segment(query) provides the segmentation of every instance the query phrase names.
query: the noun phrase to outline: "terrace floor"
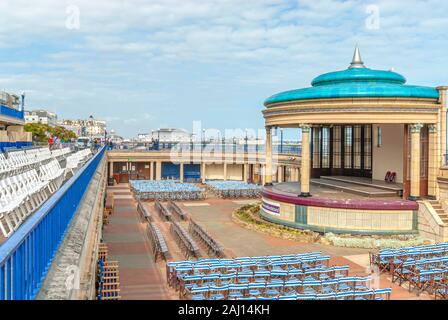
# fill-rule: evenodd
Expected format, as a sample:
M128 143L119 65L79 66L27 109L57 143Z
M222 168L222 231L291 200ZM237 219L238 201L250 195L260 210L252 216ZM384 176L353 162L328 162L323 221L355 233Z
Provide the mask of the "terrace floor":
M156 263L152 256L151 248L146 231L146 223L141 220L136 208L137 204L132 195L127 184L121 184L107 189L114 194L115 209L108 225L103 228L103 240L108 244L110 260L119 260L120 272L120 283L122 299L177 299L179 295L166 285L165 262L159 259ZM315 251L321 251L332 256L329 264L350 264L350 275L364 275L370 273L369 262L369 250L363 249L342 248L320 244L300 243L295 241L281 239L244 228L232 221L231 215L234 210L243 205L254 201L252 200L226 200L214 198L210 198L202 201L177 202L195 221L201 225L219 242L226 248L225 252L228 257L297 253ZM391 283L390 276L382 274L374 287L392 287L392 299L432 299L429 295L423 294L419 297L410 293L404 288ZM158 215L154 214L155 221L164 235L173 261L185 259L182 254L169 231L169 222L162 221ZM151 210L154 205L150 202L143 204ZM202 257L207 257L205 250L201 250Z

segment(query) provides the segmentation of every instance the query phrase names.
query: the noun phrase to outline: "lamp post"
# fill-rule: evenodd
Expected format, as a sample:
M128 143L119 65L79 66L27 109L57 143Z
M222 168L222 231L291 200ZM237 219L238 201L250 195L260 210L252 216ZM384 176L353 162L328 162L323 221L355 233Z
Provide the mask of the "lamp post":
M245 132L245 148L244 152L247 153L248 151L248 131L246 127Z
M202 131L201 142L201 153L202 153L205 146L205 131L207 130L203 129Z

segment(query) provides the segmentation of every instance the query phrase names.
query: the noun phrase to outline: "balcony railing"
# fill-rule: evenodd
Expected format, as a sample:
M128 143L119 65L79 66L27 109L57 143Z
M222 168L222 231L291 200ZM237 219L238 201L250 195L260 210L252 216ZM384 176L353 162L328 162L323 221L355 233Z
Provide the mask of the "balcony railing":
M31 300L35 298L39 291L53 260L66 233L69 225L75 215L89 185L105 152L104 147L91 159L71 178L40 208L16 230L14 234L0 246L0 300Z
M22 120L24 119L24 111L22 111L3 105L0 104L0 115L2 116L6 116Z

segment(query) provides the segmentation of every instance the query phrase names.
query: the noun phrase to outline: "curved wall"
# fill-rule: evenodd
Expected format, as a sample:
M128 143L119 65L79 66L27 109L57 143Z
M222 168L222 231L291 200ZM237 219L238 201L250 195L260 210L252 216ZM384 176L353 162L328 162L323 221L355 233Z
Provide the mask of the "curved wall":
M265 220L295 228L325 233L327 232L351 234L382 235L405 234L417 234L418 203L404 200L340 200L316 198L301 198L293 195L279 194L264 189L262 199L262 207L260 214Z

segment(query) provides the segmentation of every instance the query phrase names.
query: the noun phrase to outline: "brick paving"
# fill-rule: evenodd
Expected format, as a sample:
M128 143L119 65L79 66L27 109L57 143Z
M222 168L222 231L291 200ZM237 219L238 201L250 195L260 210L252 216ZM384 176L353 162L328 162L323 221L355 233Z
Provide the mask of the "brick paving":
M104 227L103 234L103 240L108 244L109 250L109 256L111 260L117 260L119 263L120 279L120 287L122 299L143 300L156 300L169 299L170 297L166 287L165 282L160 273L160 266L153 261L150 245L145 230L146 226L140 219L136 207L136 202L131 198L122 198L131 195L130 190L122 185L115 187L109 187L109 192L119 195L114 201L114 212L109 221L109 224Z
M166 286L165 262L161 260L154 262L149 241L146 232L146 223L142 222L136 209L136 201L128 197L130 193L128 186L121 184L114 187L110 187L108 191L120 195L115 201L114 213L103 232L104 241L108 243L111 259L118 260L120 264L120 282L122 299L178 299L178 294ZM331 256L330 265L350 265L350 275L365 275L370 273L368 249L343 248L320 244L302 243L295 241L277 238L254 231L245 229L232 221L231 213L245 202L210 198L195 205L191 202L178 202L191 218L201 225L219 242L226 248L225 253L228 257L282 254L318 251ZM153 214L154 220L164 235L173 261L185 259L170 233L170 223L162 220L156 213L152 203L143 203ZM411 293L405 288L392 283L389 275L382 274L375 285L381 287L392 287L392 299L432 299L429 295L423 294L419 297ZM202 256L207 257L205 250L201 250ZM186 228L188 223L182 223Z

